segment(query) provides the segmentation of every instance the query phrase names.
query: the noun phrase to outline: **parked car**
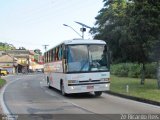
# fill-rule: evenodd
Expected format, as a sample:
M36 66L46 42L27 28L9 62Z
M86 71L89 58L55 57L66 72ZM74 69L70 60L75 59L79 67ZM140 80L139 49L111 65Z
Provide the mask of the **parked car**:
M39 72L43 72L42 69L37 69L34 71Z
M9 72L5 69L0 69L0 75L5 76L9 74Z

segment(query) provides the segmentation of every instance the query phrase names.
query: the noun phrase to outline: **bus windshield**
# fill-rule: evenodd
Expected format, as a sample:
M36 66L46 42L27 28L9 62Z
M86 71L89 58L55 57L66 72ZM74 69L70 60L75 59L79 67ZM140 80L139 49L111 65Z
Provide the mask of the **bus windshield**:
M108 62L106 46L104 45L69 45L68 48L68 53L67 57L68 65L68 72L83 72L100 71L107 71L108 69Z

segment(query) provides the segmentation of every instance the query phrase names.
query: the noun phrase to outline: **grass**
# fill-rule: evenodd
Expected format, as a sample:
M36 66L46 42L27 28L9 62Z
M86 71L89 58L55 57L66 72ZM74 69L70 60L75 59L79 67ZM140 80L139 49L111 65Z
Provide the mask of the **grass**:
M0 88L7 82L5 80L0 78Z
M132 96L143 98L156 101L160 102L160 89L158 89L157 84L157 83L156 79L147 79L146 78L145 83L144 85L140 85L140 79L136 78L121 77L117 77L112 75L111 78L111 91L118 93L119 93ZM128 94L126 90L126 85L130 86L129 87L129 89Z

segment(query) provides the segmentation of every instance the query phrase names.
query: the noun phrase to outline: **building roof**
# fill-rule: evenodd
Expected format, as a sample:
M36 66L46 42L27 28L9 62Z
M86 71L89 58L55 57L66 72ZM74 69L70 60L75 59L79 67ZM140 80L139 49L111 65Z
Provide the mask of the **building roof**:
M0 51L0 56L4 55L5 54L7 53L4 51Z
M29 54L32 55L36 54L35 53L34 50L29 50Z
M15 49L17 50L9 50L5 51L9 54L12 54L17 55L17 54L19 55L24 54L22 55L26 54L24 55L28 54L27 55L29 54L29 50L21 50L17 49L19 50Z
M13 57L12 57L9 55L4 55L0 56L0 63L6 63L13 62Z
M15 58L16 56L17 59L22 58L28 58L29 56L29 50L8 50L5 52L13 58L14 57Z

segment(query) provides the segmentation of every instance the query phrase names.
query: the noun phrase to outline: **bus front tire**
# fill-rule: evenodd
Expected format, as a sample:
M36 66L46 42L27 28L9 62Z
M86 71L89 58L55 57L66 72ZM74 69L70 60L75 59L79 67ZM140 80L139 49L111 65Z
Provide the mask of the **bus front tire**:
M51 88L49 80L49 78L47 78L47 84L48 88Z
M98 97L102 95L102 92L101 91L97 91L93 93L96 95L94 96Z
M66 94L64 89L64 85L62 80L61 85L61 93L64 97Z

